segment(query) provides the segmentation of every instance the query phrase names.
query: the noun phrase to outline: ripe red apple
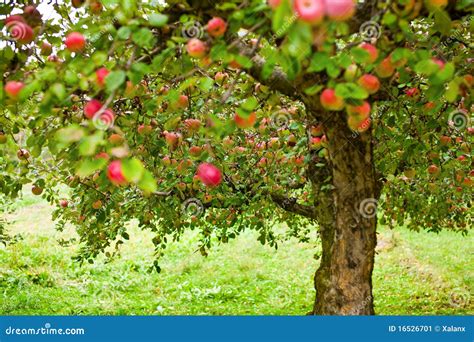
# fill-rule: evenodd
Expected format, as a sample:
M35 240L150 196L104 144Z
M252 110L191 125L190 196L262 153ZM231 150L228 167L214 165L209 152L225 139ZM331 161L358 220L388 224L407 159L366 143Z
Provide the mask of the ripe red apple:
M324 0L295 0L293 6L294 6L294 10L299 19L310 24L319 24L323 20L325 12Z
M321 105L326 109L332 111L339 111L343 109L344 107L344 102L343 98L340 97L335 94L335 90L330 88L327 88L321 93L320 98Z
M111 183L118 186L123 185L125 185L127 182L123 174L121 161L119 160L113 160L108 166L106 174Z
M164 134L166 142L170 148L172 150L179 146L182 140L182 136L180 133L170 132L165 132Z
M363 88L370 94L374 94L375 93L379 90L380 86L380 82L376 76L368 74L364 74L366 75L363 75L359 78L357 83Z
M319 98L323 107L324 108L328 110L334 111L338 111L343 109L344 107L344 99L341 97L336 95L336 91L334 89L328 88L324 90L323 91Z
M15 81L9 81L5 84L4 89L4 90L8 97L9 97L12 99L17 99L20 92L23 88L24 87L24 83L23 82Z
M357 132L361 133L366 131L370 128L371 122L371 121L370 117L363 118L356 116L349 116L347 122L350 129Z
M219 17L215 17L208 21L207 28L208 34L213 37L220 37L224 35L226 31L227 27L227 26L226 22L221 18Z
M257 120L257 117L255 112L251 112L247 118L245 118L241 117L237 112L234 117L234 121L237 127L244 129L249 128L254 126Z
M189 99L187 95L180 95L177 100L173 103L173 108L180 109L184 109L188 107L189 105Z
M85 38L81 33L77 32L71 32L66 36L65 43L67 49L72 52L78 52L82 51L85 47L86 43L86 39Z
M97 112L102 108L102 106L101 102L95 99L91 99L84 107L84 112L85 116L89 119L92 119Z
M98 200L92 203L92 208L96 210L100 209L102 206L102 201L100 200Z
M40 54L44 56L49 56L52 52L52 46L49 42L45 41L43 41L40 48Z
M321 138L319 137L312 137L310 140L310 148L314 150L316 149L320 149L322 146Z
M376 47L369 43L363 42L365 43L360 44L359 47L365 50L369 53L369 58L368 56L367 62L370 64L374 63L377 60L378 56L378 51Z
M189 133L194 133L198 132L201 126L201 121L197 119L186 119L184 122L184 124L186 128Z
M355 12L356 3L352 0L325 0L324 2L326 11L326 15L333 21L344 21L352 17Z
M42 194L43 190L44 189L36 185L33 185L31 190L33 194L38 196Z
M257 162L257 167L258 167L262 168L266 166L268 161L267 162L267 158L263 157Z
M392 63L390 57L387 57L381 61L376 67L375 70L378 76L382 78L387 78L393 75L395 68Z
M108 140L111 144L116 145L121 144L124 140L124 139L120 134L114 133L112 134L111 134Z
M217 83L222 84L228 78L228 74L224 72L217 72L214 77L214 79Z
M95 159L99 159L101 158L107 160L109 160L110 157L109 157L108 153L104 152L100 152L95 155Z
M222 173L217 167L210 163L203 163L198 166L197 172L196 174L204 185L213 187L214 186L218 186L222 181Z
M189 150L189 154L195 157L199 157L201 155L202 151L202 147L198 146L191 146Z
M428 173L431 174L438 174L439 172L439 167L433 164L428 167Z
M430 110L434 109L436 105L435 102L430 101L426 103L425 102L424 107L425 109Z
M25 149L20 149L19 151L18 149L17 155L18 159L23 160L27 160L30 156L29 152Z
M280 5L281 1L282 0L267 0L268 5L273 9L275 9Z
M5 20L5 25L11 37L19 43L24 44L28 44L34 40L34 32L32 28L26 23L24 18L19 19L17 18L21 16L14 15L16 16L11 16Z
M347 113L351 116L357 117L360 120L364 120L370 116L371 107L369 103L367 101L363 101L362 105L348 105L347 108Z
M205 56L207 51L207 47L205 43L197 38L193 38L188 41L187 46L186 48L188 53L191 57L200 58L204 57Z
M413 87L405 90L405 94L409 97L414 98L419 96L420 94L419 88Z
M142 135L146 135L152 132L152 128L151 125L148 125L142 124L138 126L137 130L138 134Z
M94 14L100 14L102 11L103 7L101 2L96 0L91 0L89 4L90 11Z
M459 155L461 156L457 157L457 160L461 162L462 163L464 163L468 161L467 157L464 155Z
M438 58L432 58L432 61L438 65L440 69L440 70L444 69L445 63L444 61Z
M68 207L68 201L64 199L60 200L59 201L60 206L64 208Z
M96 70L96 77L97 85L101 88L105 86L105 79L109 73L109 71L107 68L103 67L104 68L98 68L100 69Z
M452 142L452 138L448 136L447 136L444 135L440 137L440 143L443 145L447 145L451 143Z

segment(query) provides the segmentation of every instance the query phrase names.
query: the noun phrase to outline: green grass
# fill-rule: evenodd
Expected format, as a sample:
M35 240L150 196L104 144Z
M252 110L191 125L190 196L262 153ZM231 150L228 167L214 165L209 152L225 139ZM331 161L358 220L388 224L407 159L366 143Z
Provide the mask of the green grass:
M148 233L137 230L132 224L130 228L131 239L124 246L119 257L107 262L106 258L98 258L95 264L80 266L71 259L78 246L61 247L56 240L71 237L72 231L56 232L50 218L51 207L36 197L26 194L24 199L16 203L16 211L6 217L11 221L10 233L21 234L22 240L5 248L0 246L0 314L16 314L157 315L240 315L250 314L287 315L304 314L310 310L314 299L313 274L318 262L312 258L318 246L290 241L283 243L277 251L258 243L253 232L247 232L228 244L214 246L209 257L205 258L195 253L197 236L190 232L179 243L171 244L161 264L163 270L161 274L146 272L153 259L153 247ZM474 247L472 238L449 232L437 234L411 232L404 229L392 231L381 227L379 235L379 244L373 281L377 314L470 314L474 313L473 302L469 297L474 281Z

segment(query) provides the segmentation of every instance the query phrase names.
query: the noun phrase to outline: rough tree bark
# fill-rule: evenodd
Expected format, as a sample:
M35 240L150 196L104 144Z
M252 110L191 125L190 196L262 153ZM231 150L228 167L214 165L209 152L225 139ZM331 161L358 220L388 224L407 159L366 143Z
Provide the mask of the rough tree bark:
M373 161L372 146L370 131L362 134L353 133L348 127L343 115L337 115L332 117L327 125L328 129L329 151L333 190L322 194L324 200L322 204L324 208L320 209L318 218L322 243L322 252L321 264L315 275L316 300L314 305L313 314L324 315L374 315L372 288L372 274L376 242L376 202L378 197L377 182Z

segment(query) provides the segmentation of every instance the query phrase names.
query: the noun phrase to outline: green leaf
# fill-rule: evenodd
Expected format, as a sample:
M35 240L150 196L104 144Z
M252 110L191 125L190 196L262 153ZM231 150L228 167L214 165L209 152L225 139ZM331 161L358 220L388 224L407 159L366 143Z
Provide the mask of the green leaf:
M365 89L354 83L341 83L336 85L335 89L336 95L341 97L345 99L357 99L359 100L366 99L369 95Z
M214 80L209 77L204 77L200 79L198 86L202 91L207 92L211 90L214 84Z
M452 80L454 81L449 82L445 94L446 100L451 103L453 103L457 98L459 94L459 85L457 81L456 80Z
M79 125L75 124L71 125L71 126L58 130L55 135L56 140L62 143L70 143L78 141L84 136L84 130Z
M293 20L292 21L292 16L293 12L291 8L290 4L288 0L282 0L280 4L276 9L273 16L272 23L272 29L276 36L279 37L283 36L287 31L291 25Z
M245 111L250 112L255 109L258 105L258 100L254 97L250 97L243 102L240 107Z
M104 168L108 161L104 158L98 158L90 159L92 158L88 158L83 160L82 160L77 167L76 171L76 175L80 177L86 177L92 174L96 171Z
M160 13L152 13L149 17L149 21L150 25L157 27L161 27L165 25L167 23L168 19L168 17L167 16Z
M446 36L448 36L451 30L452 24L451 19L448 13L442 10L436 10L434 14L434 28L442 34Z
M370 55L365 49L358 47L353 47L351 50L351 54L354 58L354 60L358 63L364 63L369 59Z
M126 78L126 74L123 70L119 70L117 71L113 71L108 74L105 80L106 80L106 87L109 93L117 89L125 82Z
M134 158L126 160L122 160L122 169L125 179L130 182L136 183L141 179L143 175L145 170L143 165L138 159Z
M136 32L132 34L132 39L134 43L141 47L152 47L154 44L155 39L153 33L147 28L142 28Z
M63 84L61 83L56 83L51 86L51 90L54 95L60 100L63 100L66 96L66 90Z
M322 90L324 86L319 84L316 84L312 86L307 88L304 90L305 94L309 95L311 96L316 94L321 90Z
M417 73L421 74L430 75L438 71L439 67L433 60L429 59L427 60L423 60L419 62L416 64L414 69Z
M151 172L147 170L145 170L140 180L137 184L139 188L145 192L150 193L157 191L157 184Z
M130 27L126 26L122 26L117 32L117 37L122 40L125 40L129 39L132 33L132 31Z
M325 52L316 52L313 56L311 60L310 65L308 69L308 72L318 72L323 70L331 63L330 56Z
M102 143L103 137L103 131L98 131L91 136L87 136L83 138L80 142L79 147L79 151L80 155L85 156L89 156L94 154L99 144Z

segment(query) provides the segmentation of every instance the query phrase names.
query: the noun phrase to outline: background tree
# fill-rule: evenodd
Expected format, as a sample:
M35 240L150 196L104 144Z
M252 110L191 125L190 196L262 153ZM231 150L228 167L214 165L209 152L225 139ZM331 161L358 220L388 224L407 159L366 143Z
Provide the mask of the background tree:
M0 189L9 199L18 196L24 184L32 183L32 191L59 206L53 215L62 230L67 222L76 225L82 247L76 259L89 261L110 246L117 248L128 238L125 223L136 218L141 228L153 231L156 250L155 268L159 271L159 258L169 241L178 239L186 229L200 229L200 252L206 256L214 238L224 243L246 229L259 231L259 241L276 247L280 237L273 228L280 223L287 223L287 234L306 242L315 222L322 245L321 264L315 275L316 297L313 314L374 314L371 279L376 242L377 208L383 224L435 231L446 228L467 234L469 228L473 175L471 154L472 70L472 4L468 1L363 1L297 0L265 1L260 0L136 2L128 0L75 1L51 3L56 14L41 13L33 3L13 2L0 5L0 12L5 16L0 57L2 73L0 131ZM56 185L63 183L71 187L71 198L59 198Z

